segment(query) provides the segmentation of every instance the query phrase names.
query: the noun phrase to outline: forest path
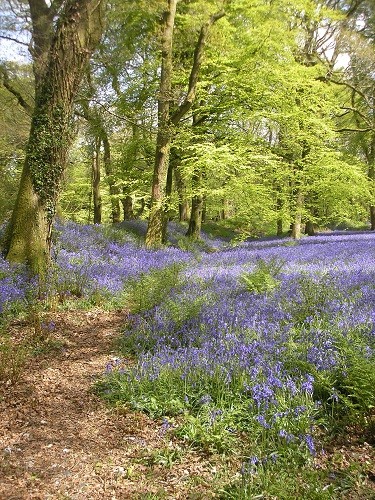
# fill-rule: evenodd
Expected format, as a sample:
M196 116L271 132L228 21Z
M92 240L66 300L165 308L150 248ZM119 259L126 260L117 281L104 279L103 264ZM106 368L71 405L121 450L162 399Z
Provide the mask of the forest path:
M62 341L65 348L46 355L33 358L25 371L21 381L14 387L8 387L0 397L0 500L49 499L121 499L144 498L146 493L166 492L168 498L188 498L176 493L182 470L169 470L166 478L165 471L152 469L142 464L142 457L163 445L163 438L160 433L160 426L142 414L110 409L92 391L92 383L104 372L106 364L111 360L114 339L119 335L125 320L125 313L93 310L59 313L52 316L56 326L52 336Z

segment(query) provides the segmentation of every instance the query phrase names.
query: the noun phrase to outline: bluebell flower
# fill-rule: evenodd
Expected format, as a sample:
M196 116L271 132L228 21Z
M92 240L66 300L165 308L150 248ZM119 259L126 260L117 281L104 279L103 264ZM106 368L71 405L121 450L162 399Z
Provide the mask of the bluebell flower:
M310 435L306 435L304 438L306 445L311 455L316 455L316 451L314 441L312 436Z

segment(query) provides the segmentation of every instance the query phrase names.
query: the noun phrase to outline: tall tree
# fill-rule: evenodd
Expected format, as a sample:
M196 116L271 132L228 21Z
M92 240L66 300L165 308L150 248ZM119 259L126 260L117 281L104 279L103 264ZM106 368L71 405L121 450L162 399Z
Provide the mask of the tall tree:
M375 62L375 7L373 1L361 0L346 20L345 26L346 30L341 37L349 62L345 71L331 72L328 79L340 87L341 111L338 116L339 130L343 135L342 140L347 150L358 155L366 164L371 197L369 205L369 214L371 230L375 230L375 84L374 80Z
M170 109L173 61L172 53L173 49L173 33L177 4L177 0L168 0L168 8L164 14L163 18L162 53L160 83L158 102L158 130L156 144L156 150L154 171L152 185L151 208L146 238L146 245L151 246L162 243L163 227L163 201L171 139Z
M32 51L35 82L35 104L23 171L17 199L6 234L5 247L6 257L13 262L27 263L33 271L41 274L45 272L49 257L51 230L57 201L66 164L69 147L72 137L72 108L84 71L92 52L100 40L103 29L105 0L61 0L53 1L50 6L45 0L29 0L30 14L32 22Z
M221 10L211 16L201 27L195 47L189 78L187 92L180 105L170 113L172 98L173 52L173 28L177 4L177 0L169 0L167 9L164 16L162 42L162 54L160 84L158 104L158 128L154 171L152 189L150 214L146 237L146 246L162 245L165 224L163 203L164 203L169 154L172 140L172 129L177 126L193 106L196 98L197 86L203 57L204 49L211 26L225 15L225 11Z

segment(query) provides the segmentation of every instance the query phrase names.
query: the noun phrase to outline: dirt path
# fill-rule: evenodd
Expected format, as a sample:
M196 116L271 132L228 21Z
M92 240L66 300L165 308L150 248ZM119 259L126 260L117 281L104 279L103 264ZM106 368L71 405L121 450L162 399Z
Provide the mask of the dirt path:
M91 310L59 313L52 316L56 326L52 337L62 342L63 348L31 360L22 379L16 386L0 391L0 500L107 500L148 499L193 500L214 498L215 482L227 482L231 475L223 477L215 457L205 457L186 447L178 458L168 463L168 450L179 450L178 443L170 443L161 432L161 424L148 419L144 414L127 411L110 409L92 393L92 384L104 371L106 365L115 354L112 350L113 341L122 330L125 319L124 313L113 313ZM338 458L337 469L346 468L352 459L371 465L375 459L372 445L345 442L330 451L329 456ZM26 325L15 327L15 335L25 333ZM355 495L347 498L375 498L371 496ZM231 473L239 468L235 465Z
M165 468L151 468L142 462L142 457L163 446L163 438L160 433L160 426L142 414L109 410L99 398L91 393L92 382L104 371L106 364L111 358L111 343L124 323L124 314L99 311L60 313L53 318L56 324L54 336L63 340L64 348L52 355L33 359L21 381L13 388L8 388L0 397L0 500L33 499L114 499L151 498L150 494L159 492L161 496L152 498L188 498L181 487L181 482L189 483L190 471L169 469L166 477ZM198 494L189 498L203 498Z

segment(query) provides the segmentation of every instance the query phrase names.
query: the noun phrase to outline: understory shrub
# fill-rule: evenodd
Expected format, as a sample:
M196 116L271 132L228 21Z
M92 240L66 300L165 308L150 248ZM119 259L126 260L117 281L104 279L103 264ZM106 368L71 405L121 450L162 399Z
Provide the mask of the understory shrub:
M253 271L241 273L240 280L245 286L248 291L254 293L266 293L271 292L279 286L280 282L277 278L283 266L283 262L277 259L272 259L268 261L262 259L258 259Z

